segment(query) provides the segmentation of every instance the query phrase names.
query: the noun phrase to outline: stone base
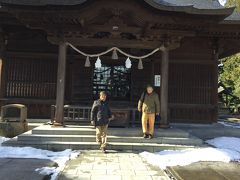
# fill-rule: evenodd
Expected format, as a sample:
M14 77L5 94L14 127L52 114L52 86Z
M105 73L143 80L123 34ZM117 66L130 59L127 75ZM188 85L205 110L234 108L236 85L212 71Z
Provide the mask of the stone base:
M23 122L0 122L0 136L11 138L19 135L23 133L28 131L28 124L27 122L21 123Z

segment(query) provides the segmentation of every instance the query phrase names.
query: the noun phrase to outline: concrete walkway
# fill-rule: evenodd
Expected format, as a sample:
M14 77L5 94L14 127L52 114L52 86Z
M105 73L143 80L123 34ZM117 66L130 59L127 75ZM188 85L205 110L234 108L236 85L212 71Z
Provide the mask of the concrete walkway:
M77 159L69 161L66 166L64 170L59 177L59 180L73 180L71 179L78 180L136 180L168 180L168 178L162 170L158 168L152 166L148 164L139 156L139 152L128 152L124 151L120 152L114 151L110 151L105 154L99 151L83 151L81 155Z

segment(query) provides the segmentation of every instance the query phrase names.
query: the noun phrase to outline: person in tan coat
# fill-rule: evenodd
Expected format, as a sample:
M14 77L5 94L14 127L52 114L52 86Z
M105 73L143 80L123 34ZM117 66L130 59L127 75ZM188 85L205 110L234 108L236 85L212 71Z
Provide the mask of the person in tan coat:
M145 92L143 92L140 99L139 98L138 107L138 111L141 112L142 112L142 123L143 137L146 138L152 139L154 134L154 130L155 116L160 114L160 103L158 94L155 92L154 91L153 86L149 85L148 85ZM148 126L148 122L149 124L149 129Z

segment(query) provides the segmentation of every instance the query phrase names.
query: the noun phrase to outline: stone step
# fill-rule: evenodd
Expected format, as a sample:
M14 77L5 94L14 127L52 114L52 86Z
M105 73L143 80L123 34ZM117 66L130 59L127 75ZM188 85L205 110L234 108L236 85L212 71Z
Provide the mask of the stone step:
M43 125L43 123L28 123L28 130L31 130L38 127Z
M129 137L123 135L121 136L113 136L109 135L108 137L108 141L111 142L117 142L146 143L170 144L187 145L200 145L202 144L202 140L198 138L192 136L188 137L156 137L152 139L145 139L139 136L135 136ZM94 135L58 135L32 134L29 132L23 134L18 136L18 141L35 141L48 142L52 141L65 142L95 142L96 140L96 136Z
M22 147L29 146L37 148L45 149L55 151L61 151L66 149L81 150L94 150L99 149L99 145L95 142L68 142L50 141L46 142L42 141L18 141L16 137L12 139L1 144L3 145L1 146L7 146ZM112 150L122 150L137 151L141 151L156 152L168 149L169 150L186 149L200 147L200 146L185 145L165 144L151 143L147 143L117 142L109 142L107 148L107 149Z
M53 128L49 125L43 125L32 130L32 134L49 135L95 135L96 131L94 127L90 126L69 126L62 128ZM108 131L108 135L111 136L116 136L135 137L141 137L142 135L142 129L140 128L109 128ZM176 128L172 129L168 129L156 129L155 132L155 136L158 137L176 137L187 138L189 137L189 133L185 131Z
M72 149L87 150L94 150L99 148L99 145L95 141L96 131L94 127L90 126L70 126L54 128L49 125L42 125L17 137L3 143L2 146L29 146L38 148L58 151L70 148ZM185 131L176 128L164 129L156 129L155 134L153 139L146 139L142 138L142 132L141 128L108 128L108 142L109 144L108 149L117 150L135 150L148 151L152 152L169 149L183 149L203 146L203 141L200 139L190 135Z

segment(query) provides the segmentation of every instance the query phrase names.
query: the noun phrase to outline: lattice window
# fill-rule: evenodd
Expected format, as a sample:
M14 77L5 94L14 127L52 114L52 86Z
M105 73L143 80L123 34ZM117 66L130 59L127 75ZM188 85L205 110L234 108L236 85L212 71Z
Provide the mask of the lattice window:
M102 67L94 70L93 85L93 93L95 97L97 97L100 91L106 91L110 95L111 99L120 100L128 100L130 99L131 85L131 74L129 69L128 69L124 66L104 66Z

